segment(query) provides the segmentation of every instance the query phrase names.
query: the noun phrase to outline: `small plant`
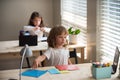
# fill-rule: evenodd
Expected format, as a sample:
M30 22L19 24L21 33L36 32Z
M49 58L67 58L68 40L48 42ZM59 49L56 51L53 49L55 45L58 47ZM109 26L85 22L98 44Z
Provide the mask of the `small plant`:
M73 30L73 27L71 27L68 29L68 33L72 35L77 35L81 32L80 29L77 29Z

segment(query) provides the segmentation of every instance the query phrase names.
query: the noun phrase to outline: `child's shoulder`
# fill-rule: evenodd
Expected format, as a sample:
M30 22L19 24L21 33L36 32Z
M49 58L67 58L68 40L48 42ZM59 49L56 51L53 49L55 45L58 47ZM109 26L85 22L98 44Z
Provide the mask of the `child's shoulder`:
M68 50L69 49L68 46L65 46L64 49Z
M54 53L58 52L62 53L60 52L69 53L69 49L64 47L62 48L53 48L51 47L47 49L49 50L45 51L49 53Z
M51 51L55 50L55 48L50 47L46 50Z

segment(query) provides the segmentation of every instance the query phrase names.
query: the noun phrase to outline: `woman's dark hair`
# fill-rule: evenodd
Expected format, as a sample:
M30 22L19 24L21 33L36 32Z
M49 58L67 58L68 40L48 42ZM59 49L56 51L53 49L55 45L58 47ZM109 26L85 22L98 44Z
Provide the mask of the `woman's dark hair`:
M56 44L56 38L57 36L62 34L63 33L68 35L68 32L65 27L61 26L56 26L52 28L50 32L47 40L49 48L50 47L55 48ZM66 44L63 46L66 47L68 45ZM66 43L67 43L67 42L66 41Z
M28 25L36 26L33 24L33 20L36 16L37 17L41 18L41 25L40 23L39 27L44 27L44 25L42 17L39 13L35 11L35 12L32 13L30 18L29 21Z

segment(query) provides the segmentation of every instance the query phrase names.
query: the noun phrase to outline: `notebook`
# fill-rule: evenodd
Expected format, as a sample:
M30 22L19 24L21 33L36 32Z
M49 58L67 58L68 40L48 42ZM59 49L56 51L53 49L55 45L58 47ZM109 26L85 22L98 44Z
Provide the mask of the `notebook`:
M76 65L58 65L54 67L58 68L57 69L61 71L62 70L70 70L68 71L74 70L78 70L80 68Z
M30 69L25 71L20 75L25 76L26 76L38 78L40 76L41 76L47 72L47 70L38 70Z
M59 70L55 68L52 68L47 71L51 74L60 74Z

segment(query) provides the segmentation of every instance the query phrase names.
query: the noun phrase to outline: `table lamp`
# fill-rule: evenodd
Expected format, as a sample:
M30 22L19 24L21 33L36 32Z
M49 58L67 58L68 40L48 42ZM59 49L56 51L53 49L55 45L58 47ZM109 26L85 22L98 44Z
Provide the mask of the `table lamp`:
M27 43L24 48L21 49L20 54L22 57L21 56L20 69L19 76L19 80L21 80L21 72L23 63L24 57L31 57L32 55L32 50L28 47Z

